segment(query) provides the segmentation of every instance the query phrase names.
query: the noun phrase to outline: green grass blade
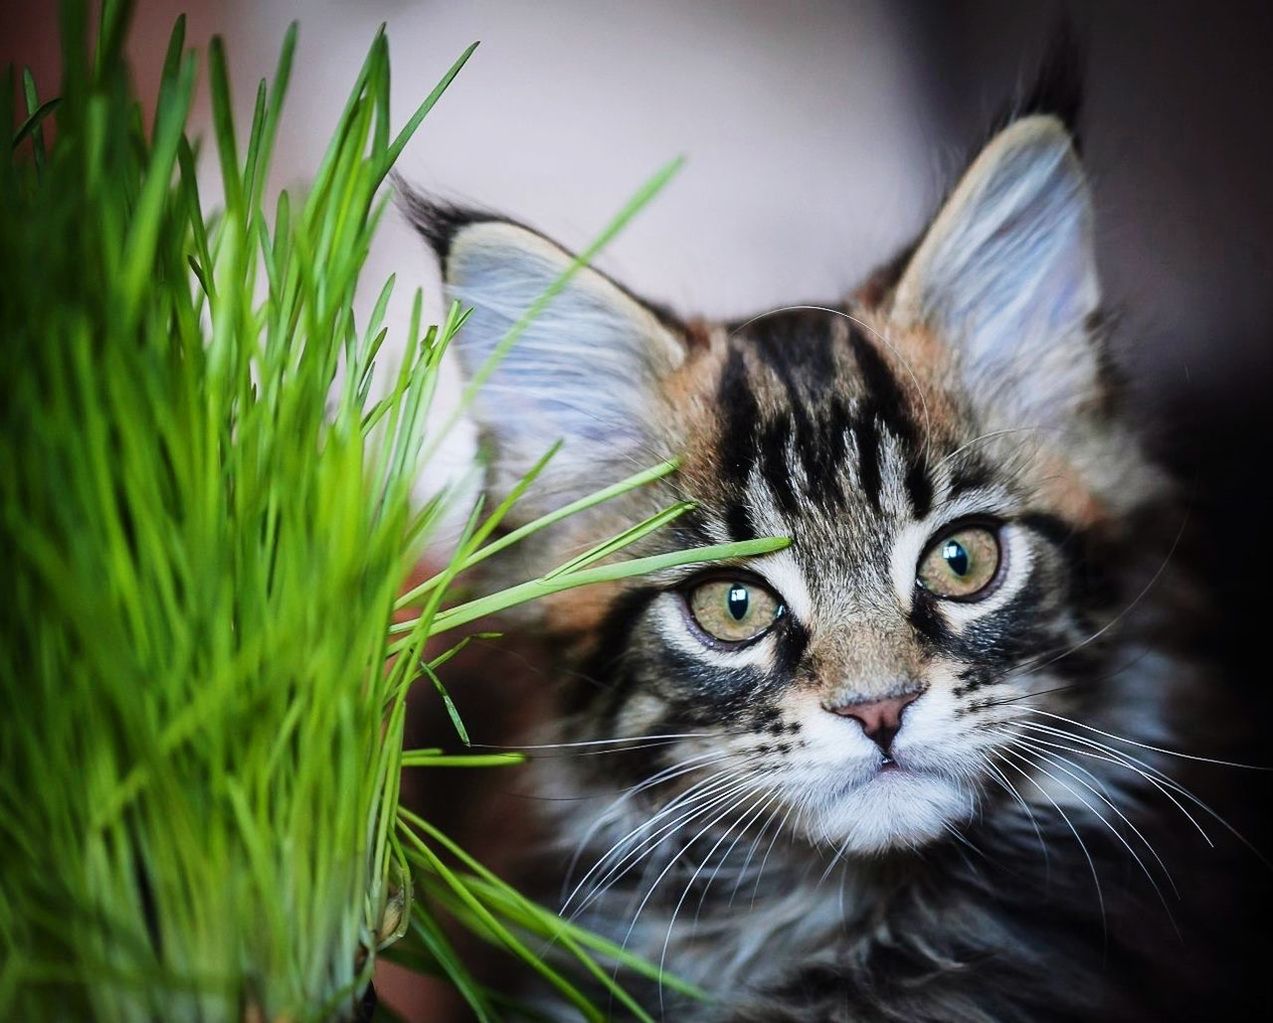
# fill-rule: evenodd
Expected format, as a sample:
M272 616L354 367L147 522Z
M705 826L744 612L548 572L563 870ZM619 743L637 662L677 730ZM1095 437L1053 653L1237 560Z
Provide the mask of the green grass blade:
M423 121L468 61L479 45L478 41L468 46L413 114L385 152L385 161L381 175L387 174Z
M27 122L30 126L30 133L32 137L33 155L37 173L43 172L47 158L42 127L43 116L38 116L42 108L39 101L35 82L30 69L25 68L22 76L24 94L28 116ZM23 132L21 128L15 138L15 147L21 139Z
M784 549L791 543L788 538L774 537L713 545L630 560L555 577L535 579L437 613L433 620L432 632L438 634L501 612L518 605L576 587L615 581L693 564L735 561ZM394 631L408 631L413 621L395 625Z
M208 57L213 116L213 125L227 210L241 213L244 207L243 191L238 168L239 162L227 65L223 39L219 36L213 36L209 46Z
M554 524L662 478L675 471L679 463L674 459L670 459L575 501L544 515L496 540L468 556L463 566L465 570ZM397 602L399 607L408 606L418 601L421 596L436 585L436 578L428 580L404 594ZM556 445L531 471L529 480L524 479L521 483L529 484L556 450Z
M39 135L34 141L41 167L45 158L41 126L43 121L57 109L62 103L61 98L53 98L42 103L25 119L14 135L12 141L12 147L17 148L28 136Z
M580 571L588 566L613 555L635 544L645 537L667 525L695 507L694 502L680 502L662 510L622 532L596 545L585 552L545 574L543 578L548 581Z
M562 974L536 955L468 891L463 879L450 869L432 849L412 830L405 828L402 833L423 864L438 876L457 898L507 949L533 969L579 1010L586 1020L600 1023L605 1019L602 1011ZM417 823L420 819L412 815L412 823Z

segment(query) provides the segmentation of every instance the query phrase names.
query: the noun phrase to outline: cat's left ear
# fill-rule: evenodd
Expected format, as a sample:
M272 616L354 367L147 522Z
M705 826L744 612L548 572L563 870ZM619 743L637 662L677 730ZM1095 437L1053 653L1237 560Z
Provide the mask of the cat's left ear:
M472 410L491 455L486 489L500 501L557 440L563 446L516 509L519 516L540 514L649 466L669 454L662 431L670 419L660 383L685 360L683 337L672 318L647 306L597 270L583 266L509 348L479 392ZM441 258L447 294L472 311L453 344L466 377L476 374L531 305L572 266L573 256L555 243L516 223L431 202L406 192L407 213Z
M920 243L895 291L892 318L901 326L922 326L952 346L969 397L994 403L996 413L1015 415L1039 426L1058 426L1096 392L1100 359L1089 331L1101 299L1093 252L1091 199L1086 179L1068 132L1057 117L1037 115L1020 119L998 134L975 160Z

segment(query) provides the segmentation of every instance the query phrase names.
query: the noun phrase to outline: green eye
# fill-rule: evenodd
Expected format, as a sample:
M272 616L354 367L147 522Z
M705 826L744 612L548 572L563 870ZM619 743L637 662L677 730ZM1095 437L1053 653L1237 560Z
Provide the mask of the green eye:
M918 582L928 591L938 597L964 600L976 598L989 588L997 577L1001 558L1000 546L997 535L993 530L979 526L966 526L950 532L933 543L921 559L917 575Z
M764 587L752 582L735 579L706 581L691 591L688 597L689 608L697 624L711 636L724 642L739 643L756 638L770 628L784 610L777 596Z

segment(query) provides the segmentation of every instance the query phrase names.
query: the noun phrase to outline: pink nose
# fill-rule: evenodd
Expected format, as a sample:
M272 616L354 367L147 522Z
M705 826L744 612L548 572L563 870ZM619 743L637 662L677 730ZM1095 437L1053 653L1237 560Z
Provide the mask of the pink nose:
M919 697L918 691L898 696L877 700L844 704L828 708L835 714L856 719L861 725L866 736L872 739L886 755L901 726L903 711Z

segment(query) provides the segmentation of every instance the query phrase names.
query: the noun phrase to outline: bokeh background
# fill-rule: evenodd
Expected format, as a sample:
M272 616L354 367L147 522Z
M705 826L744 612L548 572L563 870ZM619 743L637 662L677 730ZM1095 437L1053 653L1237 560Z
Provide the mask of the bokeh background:
M686 312L736 316L785 302L833 299L916 235L993 117L1029 76L1060 18L1068 18L1088 47L1087 102L1081 126L1098 209L1100 263L1110 304L1121 315L1120 358L1159 448L1180 472L1193 511L1182 555L1210 581L1216 614L1209 635L1248 720L1261 721L1271 708L1267 617L1270 542L1267 497L1273 345L1273 7L1266 2L1033 3L1004 0L860 0L856 2L524 0L140 0L132 46L143 94L153 90L172 20L187 11L194 45L225 35L240 123L246 125L257 79L271 73L286 23L301 20L301 42L278 148L274 186L298 184L315 165L377 25L389 24L396 112L403 118L470 41L483 44L405 154L399 169L415 184L438 194L506 211L574 248L583 245L651 171L681 153L689 163L662 196L613 245L599 264L634 289ZM0 60L31 65L48 95L57 79L56 3L0 1ZM368 291L396 272L400 285L423 285L437 309L437 269L405 224L390 217L367 269ZM385 976L381 991L412 1020L450 1019L444 995ZM497 735L511 714L506 692L479 686L456 698ZM1258 839L1271 785L1242 776L1232 783L1252 789L1251 828ZM1243 742L1249 759L1273 764L1273 751L1256 737ZM453 454L457 465L468 456L472 434L460 433ZM448 812L456 817L470 792L458 787Z

